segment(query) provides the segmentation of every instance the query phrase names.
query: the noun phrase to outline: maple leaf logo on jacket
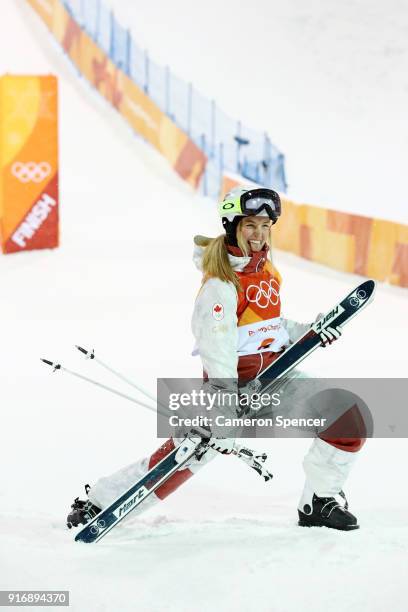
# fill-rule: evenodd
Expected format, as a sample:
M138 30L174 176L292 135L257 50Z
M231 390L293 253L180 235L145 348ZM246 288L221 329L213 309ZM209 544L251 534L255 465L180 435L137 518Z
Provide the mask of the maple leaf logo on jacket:
M221 303L217 303L213 305L212 314L213 318L218 321L222 320L224 317L224 308L222 304Z

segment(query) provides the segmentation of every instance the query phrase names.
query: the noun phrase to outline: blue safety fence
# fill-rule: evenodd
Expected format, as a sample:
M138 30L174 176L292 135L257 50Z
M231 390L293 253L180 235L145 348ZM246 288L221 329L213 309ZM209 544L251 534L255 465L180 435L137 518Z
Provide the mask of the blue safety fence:
M186 82L174 75L168 66L162 66L152 61L147 52L137 45L129 31L118 22L112 10L100 0L63 0L65 6L79 24L94 41L99 45L115 64L129 76L155 103L166 114L181 128L206 155L208 159L206 170L201 182L201 187L204 194L216 197L219 192L221 181L225 171L239 174L250 180L279 191L286 191L284 155L273 145L267 134L250 129L230 117L217 106L214 100L210 100L197 91L192 84Z

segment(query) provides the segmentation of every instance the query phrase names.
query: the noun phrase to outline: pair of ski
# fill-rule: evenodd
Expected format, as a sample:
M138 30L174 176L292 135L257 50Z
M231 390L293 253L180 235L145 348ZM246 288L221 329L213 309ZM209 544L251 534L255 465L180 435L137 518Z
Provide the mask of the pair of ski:
M181 469L193 458L206 452L208 448L208 441L197 438L186 438L144 476L87 524L77 534L74 540L88 543L97 542L162 485L176 472ZM262 393L271 388L276 380L286 375L309 355L321 345L320 333L329 327L343 326L358 314L373 298L376 283L372 280L367 280L358 286L331 310L319 320L264 371L258 377L262 385ZM263 471L263 467L260 462L266 459L265 455L258 457L251 456L252 451L243 448L234 454L241 452L241 458L268 480ZM89 357L93 359L93 353L77 347ZM62 367L44 359L44 361L58 369Z

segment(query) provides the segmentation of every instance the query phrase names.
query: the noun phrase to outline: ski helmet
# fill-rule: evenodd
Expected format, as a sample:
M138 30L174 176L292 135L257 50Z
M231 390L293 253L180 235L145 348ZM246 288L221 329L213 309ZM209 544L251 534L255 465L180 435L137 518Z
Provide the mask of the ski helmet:
M236 231L239 221L246 216L267 216L275 225L281 213L281 202L278 193L268 188L253 188L249 186L240 186L234 188L225 195L223 199L219 204L219 213L222 219L222 223L227 235L227 242L233 246L237 246L236 237Z

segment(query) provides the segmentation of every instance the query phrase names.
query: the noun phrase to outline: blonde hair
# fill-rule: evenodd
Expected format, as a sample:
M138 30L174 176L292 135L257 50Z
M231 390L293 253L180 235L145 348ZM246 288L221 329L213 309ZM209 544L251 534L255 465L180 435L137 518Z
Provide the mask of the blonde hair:
M238 277L231 266L225 241L225 233L212 240L205 249L203 256L202 265L204 276L204 282L209 278L218 278L223 281L233 283L238 292L240 289L240 285Z
M222 234L208 242L203 255L202 266L204 274L204 282L209 278L218 278L225 282L232 282L238 292L241 291L241 287L238 276L234 271L230 263L225 238L225 234ZM242 235L241 220L237 227L237 244L245 257L250 257L247 244ZM267 240L270 249L269 255L271 258L271 234L269 233Z

